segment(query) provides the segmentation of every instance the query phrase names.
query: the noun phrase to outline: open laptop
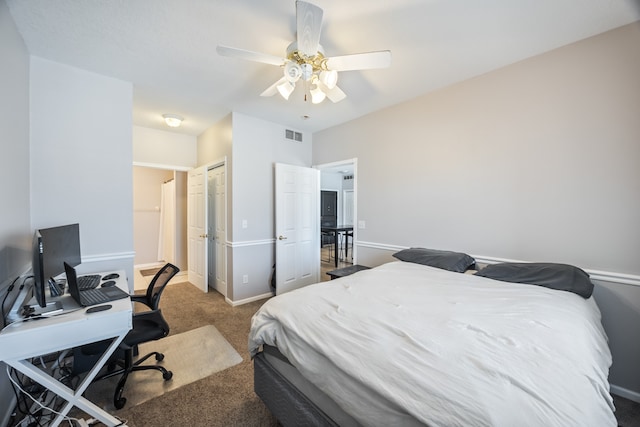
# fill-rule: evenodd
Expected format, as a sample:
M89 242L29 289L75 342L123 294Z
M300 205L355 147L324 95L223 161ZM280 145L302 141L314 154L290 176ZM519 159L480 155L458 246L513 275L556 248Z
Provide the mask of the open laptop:
M77 303L84 307L100 304L129 297L129 294L116 286L112 286L108 287L91 289L80 291L77 278L76 269L65 262L64 265L70 294Z

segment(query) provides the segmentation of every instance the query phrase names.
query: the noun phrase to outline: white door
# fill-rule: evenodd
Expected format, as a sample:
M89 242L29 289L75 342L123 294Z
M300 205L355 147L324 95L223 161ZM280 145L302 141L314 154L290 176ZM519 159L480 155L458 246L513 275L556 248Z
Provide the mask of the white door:
M207 280L207 264L205 261L207 257L207 202L206 204L207 172L206 167L201 167L188 172L188 195L187 199L188 219L187 223L188 229L188 281L193 284L204 292L208 291Z
M275 168L275 190L276 204L275 208L276 228L276 294L278 295L319 281L320 266L319 219L319 170L276 163Z
M225 164L208 170L208 210L209 214L208 233L208 283L215 289L224 296L227 297L226 276L226 197Z
M343 224L350 225L354 224L354 190L343 190Z

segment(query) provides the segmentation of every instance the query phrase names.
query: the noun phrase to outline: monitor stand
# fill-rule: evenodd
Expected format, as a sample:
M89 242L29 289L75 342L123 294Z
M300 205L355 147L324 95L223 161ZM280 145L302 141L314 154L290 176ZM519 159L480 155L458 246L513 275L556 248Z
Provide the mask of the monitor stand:
M62 313L63 307L60 301L51 301L46 303L46 307L40 307L38 304L29 306L28 313L29 311L29 317L46 316L54 315L55 314Z

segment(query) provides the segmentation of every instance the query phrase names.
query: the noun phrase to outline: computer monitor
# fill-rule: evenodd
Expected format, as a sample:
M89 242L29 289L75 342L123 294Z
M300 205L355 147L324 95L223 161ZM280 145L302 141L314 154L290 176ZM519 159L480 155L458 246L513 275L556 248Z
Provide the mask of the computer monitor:
M45 286L45 282L43 264L43 250L42 237L39 231L37 229L33 236L32 255L33 288L34 297L39 307L46 307Z
M37 230L34 235L32 264L34 280L34 295L38 304L42 307L46 307L46 297L45 293L47 281L54 278L64 272L64 262L75 267L81 263L81 258L79 232L79 223Z

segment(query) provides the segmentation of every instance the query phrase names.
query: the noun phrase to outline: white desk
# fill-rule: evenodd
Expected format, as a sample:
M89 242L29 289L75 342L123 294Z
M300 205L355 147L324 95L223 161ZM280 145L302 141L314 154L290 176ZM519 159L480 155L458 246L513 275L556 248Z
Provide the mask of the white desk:
M79 306L69 294L58 298L62 303L64 311L71 310L75 311L43 319L18 322L9 325L0 332L0 360L16 369L64 399L67 403L50 426L59 426L73 406L77 407L108 426L121 425L121 421L86 399L82 395L91 382L128 332L132 327L132 304L129 298L110 302L112 308L108 310L87 314L86 309ZM30 362L31 358L56 352L82 345L113 338L113 342L75 390L67 387ZM116 281L118 287L129 293L125 271L116 271L120 276Z

